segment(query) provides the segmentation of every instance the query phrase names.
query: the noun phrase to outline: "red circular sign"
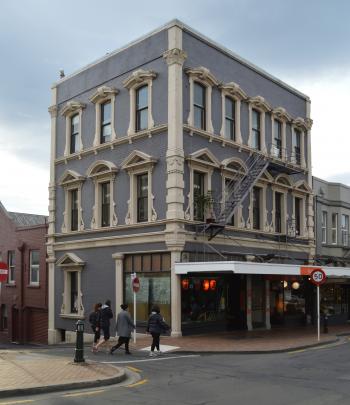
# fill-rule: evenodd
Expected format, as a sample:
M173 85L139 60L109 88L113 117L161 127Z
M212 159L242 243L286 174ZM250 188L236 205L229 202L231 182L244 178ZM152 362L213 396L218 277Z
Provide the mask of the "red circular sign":
M136 278L133 278L132 282L132 286L133 290L135 293L139 291L140 287L140 282L138 278L139 277L134 277Z
M326 275L324 271L320 268L317 268L313 270L310 275L310 280L313 284L318 285L319 285L323 284L326 280Z
M0 262L0 282L4 282L7 281L8 277L8 267L6 263L2 262Z

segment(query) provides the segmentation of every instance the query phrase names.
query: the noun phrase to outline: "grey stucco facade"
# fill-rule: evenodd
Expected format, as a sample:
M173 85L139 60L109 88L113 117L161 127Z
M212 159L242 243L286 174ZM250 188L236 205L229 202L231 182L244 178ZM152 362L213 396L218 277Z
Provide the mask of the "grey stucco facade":
M126 283L125 269L126 257L133 257L161 252L166 256L162 256L163 269L151 264L150 272L165 272L171 283L169 295L169 311L173 334L181 334L181 279L174 272L174 262L182 260L184 253L206 252L207 235L196 233L193 225L199 223L194 218L194 173L203 174L205 192L212 191L218 205L222 204L224 181L240 170L246 170L245 163L253 153L261 154L266 161L276 163L255 182L263 197L259 204L261 228L254 230L251 192L235 211L235 223L210 242L214 249L226 255L233 255L248 261L274 252L276 260L306 262L314 256L313 199L311 179L311 123L308 97L210 41L178 21L173 21L155 32L55 83L52 88L51 129L50 221L48 247L50 283L49 341L54 342L60 339L63 331L72 332L77 319L86 319L94 303L110 297L115 313L125 299ZM222 101L228 95L236 104L236 126L241 137L232 140L224 137ZM193 83L200 83L206 91L205 129L196 127L193 121ZM135 95L141 86L148 86L147 128L138 131L135 127ZM112 137L106 142L101 142L99 135L100 106L106 101L113 104L111 117ZM147 221L138 221L138 175L148 174L147 193ZM252 108L260 112L262 150L254 150L251 144ZM279 120L283 129L282 139L283 155L280 159L272 156L272 134L273 120ZM101 185L107 181L110 187L108 227L101 224ZM70 154L71 119L79 114L79 149ZM281 231L276 231L274 200L276 192L283 196L283 225ZM292 161L293 131L300 132L300 162ZM77 229L72 230L71 191L77 190ZM296 217L295 200L300 200L300 229L296 235L291 225ZM73 313L68 307L73 307L72 295L76 301Z

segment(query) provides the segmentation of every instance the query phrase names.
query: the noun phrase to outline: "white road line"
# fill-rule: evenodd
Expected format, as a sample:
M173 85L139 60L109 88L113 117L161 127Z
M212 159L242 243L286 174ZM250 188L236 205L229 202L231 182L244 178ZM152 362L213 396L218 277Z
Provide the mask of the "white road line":
M143 362L162 361L166 360L183 358L200 357L200 355L181 355L179 356L167 357L153 358L136 360L124 361L105 361L99 362L97 363L106 364L125 364Z

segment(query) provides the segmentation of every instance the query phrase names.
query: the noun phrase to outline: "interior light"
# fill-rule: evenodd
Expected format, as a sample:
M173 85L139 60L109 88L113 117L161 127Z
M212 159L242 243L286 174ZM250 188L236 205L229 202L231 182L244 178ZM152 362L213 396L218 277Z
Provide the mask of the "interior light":
M211 279L213 280L210 280L210 290L214 290L216 289L216 285L217 283L215 279Z
M181 283L182 283L182 287L184 290L188 290L189 286L189 279L183 279Z
M203 289L204 291L208 291L210 287L210 283L209 280L203 280L203 284L201 285L203 285Z
M288 283L285 279L283 282L283 287L286 288L288 287Z
M300 283L296 281L292 283L292 288L296 290L299 289L300 285Z

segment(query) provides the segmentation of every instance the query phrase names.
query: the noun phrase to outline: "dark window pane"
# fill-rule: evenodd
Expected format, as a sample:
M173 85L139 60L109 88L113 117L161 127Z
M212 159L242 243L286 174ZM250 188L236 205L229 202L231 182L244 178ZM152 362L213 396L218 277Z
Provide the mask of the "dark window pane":
M101 105L101 138L100 140L102 144L111 140L111 104L112 103L108 102Z
M194 83L194 126L197 128L205 130L206 128L206 124L205 97L206 88L198 83Z
M194 85L194 104L200 106L204 108L205 106L205 96L206 88L198 83L195 82Z
M106 182L101 184L101 203L102 201L101 208L101 226L103 227L110 226L110 182Z
M148 106L148 85L146 85L136 90L136 106L137 110L138 110L149 107Z
M70 272L70 278L71 284L70 282L71 287L70 302L70 307L71 305L70 312L73 313L77 313L78 311L78 303L77 278L77 272Z
M137 221L139 222L143 222L148 221L148 173L140 175L137 176Z
M260 114L258 111L254 110L252 110L252 147L259 150L261 149L260 136Z
M198 172L194 171L194 182L193 186L194 192L194 219L196 220L203 221L204 219L204 208L205 208L203 203L204 189L204 184L205 174Z
M260 189L256 187L254 187L253 190L253 228L256 229L260 229Z
M70 191L70 195L71 213L71 231L74 231L78 230L78 190L76 189Z
M148 128L148 109L144 109L137 112L137 130L139 131L144 130Z
M235 105L234 101L230 98L229 97L225 97L225 114L226 118L234 119L235 109Z
M71 117L71 124L70 143L70 153L74 153L78 151L79 151L79 114L77 114Z
M297 198L295 198L295 229L296 235L300 235L301 227L301 199Z
M276 192L275 195L275 230L276 232L281 233L282 229L282 222L281 224L282 218L282 194Z

